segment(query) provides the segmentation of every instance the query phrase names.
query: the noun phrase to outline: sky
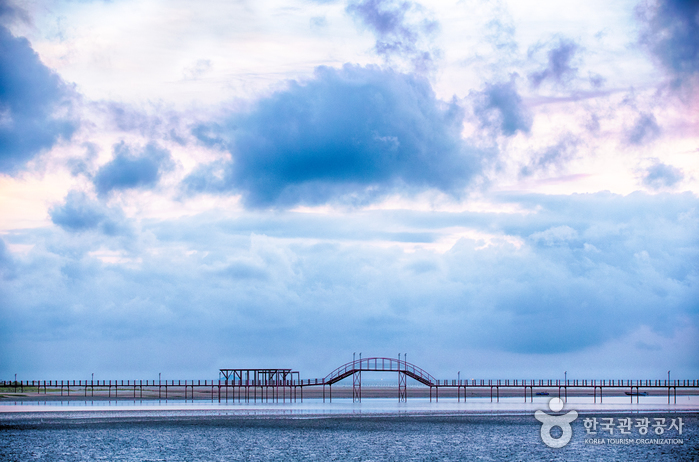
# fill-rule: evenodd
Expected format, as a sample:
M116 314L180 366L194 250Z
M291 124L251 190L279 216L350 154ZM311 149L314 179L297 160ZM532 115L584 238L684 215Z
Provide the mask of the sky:
M304 378L322 377L353 357L397 357L399 352L437 378L516 379L642 379L695 378L699 375L699 2L683 0L573 1L248 0L0 0L0 376L25 380L94 379L216 379L219 368L293 368Z

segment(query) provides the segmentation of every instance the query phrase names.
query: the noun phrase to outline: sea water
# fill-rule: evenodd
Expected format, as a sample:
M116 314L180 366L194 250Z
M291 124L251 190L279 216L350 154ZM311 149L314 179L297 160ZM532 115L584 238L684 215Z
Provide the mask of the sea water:
M338 398L331 403L314 400L285 404L185 402L111 402L81 402L4 404L0 406L0 460L14 461L39 460L53 461L96 460L122 461L341 460L377 461L390 460L684 460L699 460L699 413L687 406L681 407L676 406L618 404L616 410L611 402L597 408L585 407L586 403L568 402L562 414L578 406L580 415L572 425L573 437L565 447L558 449L548 448L541 439L541 423L534 418L534 408L551 413L545 400L526 404L513 398L492 404L487 400L472 400L466 403L445 399L438 403L415 399L399 404L397 400L367 399L360 404ZM649 434L641 435L636 427L625 435L615 426L610 433L597 428L597 435L590 435L582 419L612 420L664 418L668 428L672 419L682 419L682 432L665 428L663 435L655 435L651 426Z

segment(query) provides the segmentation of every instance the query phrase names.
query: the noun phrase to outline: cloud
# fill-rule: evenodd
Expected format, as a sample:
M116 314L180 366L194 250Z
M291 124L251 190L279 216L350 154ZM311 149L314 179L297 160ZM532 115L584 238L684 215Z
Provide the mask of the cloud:
M579 51L579 47L574 41L564 38L560 38L556 47L550 49L547 54L548 58L547 66L542 70L529 74L528 78L533 87L539 87L544 81L549 80L556 84L564 84L577 74L577 68L572 67L571 63L575 55ZM530 50L530 58L534 51Z
M186 80L197 80L212 69L212 64L211 60L200 59L192 66L188 67L183 70L183 78Z
M99 146L93 143L87 142L82 144L82 147L85 148L84 154L69 158L66 162L66 164L73 176L84 175L90 175L93 170L92 166L97 158L99 150Z
M41 152L52 147L60 138L69 139L77 128L78 123L70 115L72 91L60 78L43 64L26 39L15 37L4 27L0 26L0 172L12 174L23 168L25 164Z
M600 75L601 74L594 73L590 73L588 77L591 86L596 89L603 87L607 79Z
M424 9L420 4L407 1L385 0L351 0L345 10L362 25L372 31L376 37L375 52L389 63L394 58L400 58L408 60L417 72L423 72L433 69L435 53L429 49L428 44L430 37L434 35L439 28L438 22L426 17Z
M10 279L14 277L14 273L15 265L12 257L3 239L0 238L0 279Z
M187 112L177 112L162 102L149 102L145 104L133 104L115 101L100 101L90 103L90 107L97 113L105 116L107 128L139 135L149 140L163 140L172 141L180 145L184 145L188 142L181 136L190 130L186 127L188 116Z
M646 47L673 78L675 85L680 85L693 78L699 70L699 18L699 3L691 0L658 0L654 2L643 3L639 6L638 11L642 24L640 39L642 45Z
M542 243L549 246L556 245L561 245L570 242L578 237L577 231L570 227L565 225L550 228L544 231L534 233L529 236L532 240Z
M550 146L539 152L534 154L532 158L527 165L523 166L520 170L520 176L529 176L539 171L547 171L553 169L559 169L574 156L577 147L580 141L572 135L562 136L562 139L554 145Z
M681 170L669 165L659 162L657 162L646 170L643 179L643 183L647 186L653 189L671 188L681 181L685 177Z
M499 129L504 135L509 136L515 135L518 131L529 134L532 123L532 116L518 93L513 79L509 82L490 84L481 92L472 92L471 97L474 102L474 113L479 120L482 127Z
M0 21L5 22L11 22L18 19L19 20L26 23L30 23L30 18L26 11L19 7L13 4L13 2L6 0L0 0Z
M53 206L49 212L53 223L70 232L78 232L98 230L104 234L111 236L128 233L128 228L123 213L120 209L108 208L99 202L89 199L83 192L75 191L70 191L66 197L64 204Z
M96 103L97 108L105 112L111 120L110 120L118 130L129 132L137 132L146 135L152 135L157 132L159 126L163 124L163 120L158 116L150 116L145 112L127 104L113 101ZM162 109L160 109L159 113L162 113Z
M287 207L299 204L319 204L333 201L368 202L396 189L406 193L432 188L457 195L480 170L481 152L468 146L461 138L464 113L456 104L439 101L428 82L422 78L377 68L345 65L342 69L318 68L314 79L304 83L291 82L289 88L260 101L250 112L233 114L225 120L197 126L193 132L204 144L225 149L232 154L233 162L203 167L185 179L184 186L191 192L240 192L248 207ZM215 170L223 167L217 176Z
M319 29L327 27L328 23L327 17L323 16L315 16L310 18L309 23L310 27Z
M496 11L497 16L489 21L486 25L486 32L485 37L488 42L492 44L500 59L506 59L511 60L515 57L518 50L518 45L515 38L515 28L514 23L508 12L503 7L498 7Z
M3 284L3 328L10 332L0 339L0 350L6 351L23 338L50 337L69 342L58 351L68 351L84 340L106 354L117 340L136 349L154 342L171 347L154 356L125 363L124 367L153 371L179 347L185 355L167 366L214 373L228 357L213 345L225 340L237 353L238 363L277 359L293 367L304 367L303 357L342 354L360 345L367 355L410 345L428 360L442 348L449 351L477 347L492 352L545 355L584 350L625 336L645 326L660 337L697 322L699 290L699 202L693 194L632 194L625 197L608 193L552 196L505 194L491 199L516 205L530 213L378 211L342 215L282 212L273 214L246 212L223 218L221 212L141 223L138 239L148 236L148 248L126 261L109 260L97 254L103 241L87 239L86 230L99 231L105 216L117 220L102 206L73 191L65 201L73 228L83 230L71 245L85 245L84 252L67 252L63 232L52 228L17 231L2 238L35 243L35 250L13 264L14 282ZM399 247L409 233L442 233L451 229L470 229L493 235L489 242L463 237L443 254L419 248L407 253ZM119 359L107 354L93 360L111 370ZM33 365L43 356L19 350L19 358ZM65 354L56 364L65 370L77 358ZM256 342L254 352L249 349L250 342L268 337L274 331L271 342ZM335 364L330 360L307 367L324 369ZM697 367L697 353L682 360ZM405 231L391 238L390 230Z
M639 145L653 141L660 135L661 129L657 123L655 116L650 113L641 113L631 128L627 132L627 142L634 145Z
M147 189L154 187L159 181L162 172L172 168L172 159L168 150L161 148L156 143L150 143L138 153L134 153L132 148L122 142L114 146L115 158L100 168L97 172L93 180L99 195L105 195L114 190L121 190L134 188Z

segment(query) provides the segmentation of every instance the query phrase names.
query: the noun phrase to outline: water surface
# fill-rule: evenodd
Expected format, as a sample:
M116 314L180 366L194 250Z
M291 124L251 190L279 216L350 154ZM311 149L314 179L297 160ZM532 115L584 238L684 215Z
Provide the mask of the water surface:
M0 408L0 461L83 461L94 460L129 461L336 460L382 461L387 460L483 460L699 460L699 413L690 409L650 403L644 406L608 402L607 409L584 407L588 404L569 402L563 412L579 407L580 416L573 424L573 438L565 448L552 449L543 444L540 435L541 424L533 417L533 409L547 410L547 399L541 398L526 404L517 399L492 404L487 400L459 403L454 400L443 400L438 403L417 399L400 404L395 400L368 399L361 403L342 400L324 403L320 400L306 400L302 403L285 404L185 402L116 402L62 402L3 404ZM618 431L613 434L598 433L594 445L583 424L585 417L620 419L626 417L637 418L683 419L683 433L668 429L660 438L652 434L642 437L635 428L628 437L620 438Z

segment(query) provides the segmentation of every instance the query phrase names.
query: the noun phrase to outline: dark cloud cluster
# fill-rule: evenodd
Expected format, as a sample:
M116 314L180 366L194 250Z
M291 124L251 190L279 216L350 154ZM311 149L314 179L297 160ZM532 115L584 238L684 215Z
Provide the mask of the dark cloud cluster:
M661 162L657 162L646 170L643 177L643 183L647 186L653 189L672 188L684 179L684 173L679 169Z
M518 132L529 133L532 123L532 117L517 90L514 79L508 82L488 84L483 91L471 94L474 104L474 113L483 128L495 128L505 135L510 137Z
M695 78L699 69L699 2L692 0L659 0L652 2L642 3L638 9L643 25L641 36L641 43L652 53L671 76L675 85L679 86Z
M169 151L160 147L154 143L150 143L137 153L122 141L113 147L115 155L112 161L102 166L97 172L93 180L97 191L101 195L105 195L115 190L122 190L134 188L147 189L154 187L158 182L162 173L172 168L173 162Z
M574 41L564 38L560 38L557 45L549 50L547 54L548 61L546 67L539 71L529 74L528 78L533 87L538 87L545 81L550 81L556 84L564 84L577 74L577 69L571 64L575 55L579 50L579 46ZM530 50L530 58L532 53Z
M23 168L27 162L43 151L51 147L61 138L66 139L70 138L77 128L78 123L70 114L73 91L54 73L43 64L26 39L15 37L4 27L0 25L0 172L11 174Z
M205 166L185 179L185 187L191 191L236 191L242 193L245 203L252 207L285 207L300 204L319 204L335 200L370 201L391 191L409 192L432 188L456 194L466 186L480 169L481 152L468 146L461 137L464 112L454 103L447 103L437 100L429 83L422 78L377 68L345 65L342 69L318 68L314 79L303 84L292 82L288 89L258 102L249 113L231 115L225 120L197 127L193 133L205 144L218 146L230 152L233 159L231 163Z
M110 208L97 201L90 199L85 193L77 191L70 191L66 197L64 204L52 207L49 213L53 223L70 232L97 231L109 236L121 235L128 232L128 227L123 213L120 209Z
M408 1L392 0L350 0L346 10L352 16L363 26L372 31L376 37L375 52L389 62L394 58L405 59L412 63L415 70L419 72L424 72L433 69L435 54L426 46L429 39L439 28L438 22L424 16L424 8L419 4ZM418 13L419 19L412 22L407 16L411 13Z

